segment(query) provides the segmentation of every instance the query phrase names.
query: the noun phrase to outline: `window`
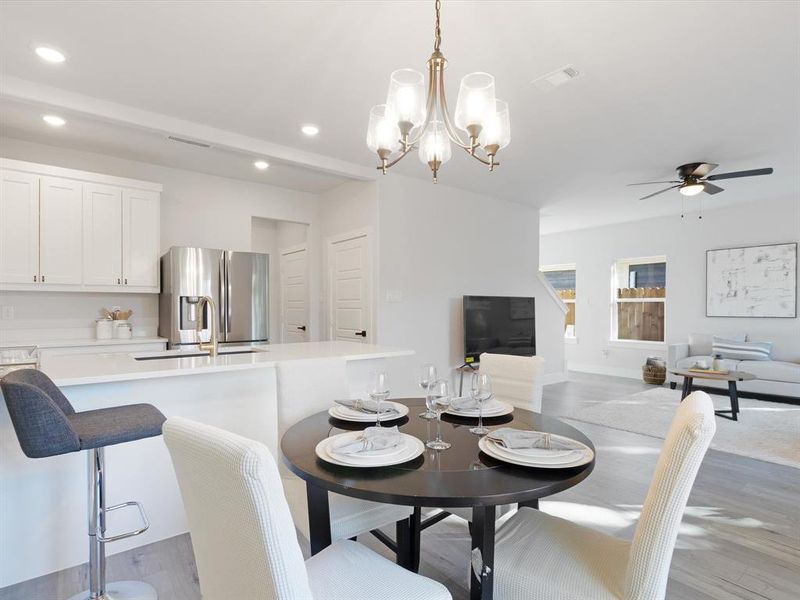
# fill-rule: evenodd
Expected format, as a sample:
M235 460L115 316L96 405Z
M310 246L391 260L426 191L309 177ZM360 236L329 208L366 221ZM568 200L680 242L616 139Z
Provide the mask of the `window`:
M613 325L612 338L618 340L663 342L665 327L666 275L666 257L651 257L649 258L620 260L615 263L613 271L613 308L612 319Z
M566 305L568 310L565 317L565 324L564 337L572 339L576 337L575 327L576 323L576 269L574 265L557 265L559 266L544 267L540 270L559 296Z

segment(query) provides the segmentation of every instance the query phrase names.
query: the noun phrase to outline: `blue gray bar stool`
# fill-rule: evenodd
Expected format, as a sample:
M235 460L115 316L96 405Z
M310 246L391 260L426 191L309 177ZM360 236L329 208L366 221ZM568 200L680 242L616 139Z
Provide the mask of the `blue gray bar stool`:
M104 447L160 435L165 416L150 404L138 404L77 412L55 384L43 372L32 369L21 369L10 373L0 380L0 385L22 451L28 458L41 458L87 450L89 461L88 509L89 558L89 589L69 600L157 600L157 594L153 587L143 582L129 581L106 583L105 544L139 535L150 527L141 504L132 501L106 507ZM138 507L142 522L140 529L106 537L106 513L126 507Z

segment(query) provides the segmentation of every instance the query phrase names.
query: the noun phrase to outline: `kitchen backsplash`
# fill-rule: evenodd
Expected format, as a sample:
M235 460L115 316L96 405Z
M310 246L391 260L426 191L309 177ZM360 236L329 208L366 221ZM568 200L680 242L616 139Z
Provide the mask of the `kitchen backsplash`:
M130 319L134 337L151 337L157 335L158 323L158 296L154 294L124 294L40 292L5 292L0 292L0 345L8 345L20 342L36 342L95 338L95 320L102 317L101 309L116 307L134 310Z

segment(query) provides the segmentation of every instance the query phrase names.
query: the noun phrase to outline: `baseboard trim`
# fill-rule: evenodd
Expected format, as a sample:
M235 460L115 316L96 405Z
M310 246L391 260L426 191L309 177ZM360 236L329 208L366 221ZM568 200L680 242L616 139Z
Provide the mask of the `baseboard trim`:
M612 367L599 365L569 362L567 366L569 371L575 371L594 374L613 376L639 380L642 376L640 369L632 369L621 367Z
M542 379L543 385L546 385L568 381L568 375L566 371L562 372L558 372L550 373L545 373Z

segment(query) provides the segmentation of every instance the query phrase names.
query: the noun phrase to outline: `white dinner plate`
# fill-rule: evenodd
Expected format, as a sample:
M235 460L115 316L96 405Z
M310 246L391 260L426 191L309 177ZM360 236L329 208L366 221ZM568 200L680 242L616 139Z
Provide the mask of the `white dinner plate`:
M376 414L371 414L363 413L341 405L335 405L329 409L328 413L331 417L342 420L357 422L376 422ZM401 403L386 401L385 403L393 406L398 412L395 414L381 416L381 421L386 422L404 417L408 414L409 410L408 406Z
M418 457L425 451L425 444L416 437L401 433L405 442L403 451L399 454L387 457L358 457L347 455L332 455L328 450L329 444L339 436L324 439L316 446L315 451L318 457L323 460L336 465L362 468L388 466L405 463ZM347 435L354 432L349 432L341 435Z
M483 418L492 418L511 414L514 410L514 406L505 402L495 400L489 406L485 406L483 412ZM454 416L472 418L477 418L479 415L479 409L471 409L463 411L458 411L454 409L448 409L444 414L449 414Z
M490 439L483 437L478 442L479 448L488 455L498 460L522 466L553 469L558 468L571 468L584 465L590 462L594 458L594 454L590 447L584 445L584 449L578 451L575 459L568 462L556 462L548 461L542 458L535 458L512 452L497 445ZM557 437L553 433L553 437Z

